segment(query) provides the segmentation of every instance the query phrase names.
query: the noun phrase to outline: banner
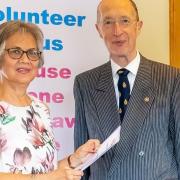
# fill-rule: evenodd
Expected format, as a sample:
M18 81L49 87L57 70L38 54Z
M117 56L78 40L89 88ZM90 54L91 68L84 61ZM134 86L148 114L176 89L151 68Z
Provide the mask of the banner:
M35 23L41 28L44 34L44 48L45 64L39 71L38 76L31 84L28 90L29 93L34 96L47 103L50 108L52 120L51 124L55 133L55 137L59 151L58 159L62 159L65 156L73 152L73 130L75 121L74 114L73 84L75 75L106 62L108 59L108 54L104 45L97 32L95 27L96 19L96 10L99 0L93 0L89 1L81 0L63 0L59 1L53 0L52 1L40 0L22 1L8 0L1 1L0 14L0 23L7 21L21 19L22 21Z

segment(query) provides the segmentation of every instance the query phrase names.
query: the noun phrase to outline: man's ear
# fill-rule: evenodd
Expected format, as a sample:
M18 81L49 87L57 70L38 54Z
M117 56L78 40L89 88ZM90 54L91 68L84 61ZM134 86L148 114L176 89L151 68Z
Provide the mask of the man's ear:
M95 24L96 28L96 29L98 32L100 37L103 39L102 32L101 34L101 29L98 24Z
M137 26L137 34L139 35L141 31L143 24L143 22L142 21L138 21Z

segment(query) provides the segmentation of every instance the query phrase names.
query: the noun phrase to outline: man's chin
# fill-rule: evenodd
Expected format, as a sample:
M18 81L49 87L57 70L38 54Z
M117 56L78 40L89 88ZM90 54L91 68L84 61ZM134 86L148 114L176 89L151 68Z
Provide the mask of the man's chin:
M127 54L123 53L114 53L116 54L112 54L112 56L120 58L124 58L127 57Z

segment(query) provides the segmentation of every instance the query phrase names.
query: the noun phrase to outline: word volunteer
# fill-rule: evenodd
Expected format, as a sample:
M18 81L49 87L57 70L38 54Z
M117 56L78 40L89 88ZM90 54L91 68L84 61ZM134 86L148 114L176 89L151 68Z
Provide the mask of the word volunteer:
M12 10L12 7L5 7L7 8L3 11L4 10L0 9L0 22L3 21L19 20L26 21L31 23L40 24L51 25L49 24L56 25L63 25L63 24L67 26L75 26L82 27L83 25L83 23L86 18L86 16L76 16L71 14L63 15L56 13L51 14L46 10L41 11L40 13L38 12L20 12Z

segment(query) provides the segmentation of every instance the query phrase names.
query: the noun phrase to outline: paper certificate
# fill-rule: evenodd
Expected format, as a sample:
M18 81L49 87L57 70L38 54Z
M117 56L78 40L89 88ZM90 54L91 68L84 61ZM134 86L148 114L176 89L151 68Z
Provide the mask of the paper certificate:
M86 169L88 167L104 154L117 143L119 142L120 138L120 134L121 126L119 126L105 141L101 144L97 152L93 154L88 155L84 163L78 166L76 169L82 170L82 171Z

